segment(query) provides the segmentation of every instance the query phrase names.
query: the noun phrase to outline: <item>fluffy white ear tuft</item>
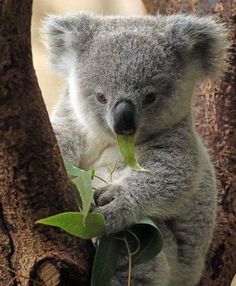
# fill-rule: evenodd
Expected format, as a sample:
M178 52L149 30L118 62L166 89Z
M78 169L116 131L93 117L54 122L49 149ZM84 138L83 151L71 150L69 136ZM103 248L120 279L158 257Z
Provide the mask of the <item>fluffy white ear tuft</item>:
M72 59L74 54L81 54L89 48L89 43L91 39L92 39L97 27L97 17L89 13L80 12L80 13L73 14L68 16L63 16L49 15L43 22L41 32L44 44L49 49L50 53L50 61L55 70L59 72L64 74L68 74L68 68L70 67L70 63Z
M173 15L172 18L173 23L171 33L172 42L175 48L187 63L194 64L199 71L199 77L213 77L219 74L226 66L225 60L226 52L229 47L229 44L227 40L227 30L223 24L219 23L212 17L202 17L191 15Z

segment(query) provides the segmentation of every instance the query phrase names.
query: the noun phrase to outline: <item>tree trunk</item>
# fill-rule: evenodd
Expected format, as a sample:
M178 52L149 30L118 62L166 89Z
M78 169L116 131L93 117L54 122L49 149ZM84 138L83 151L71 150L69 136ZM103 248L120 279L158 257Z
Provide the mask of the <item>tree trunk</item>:
M89 285L90 273L94 250L91 243L71 236L57 229L34 224L38 219L62 212L75 210L74 200L52 128L45 107L33 68L31 51L30 34L32 6L32 0L0 0L0 7L0 103L0 286L15 285Z
M168 0L164 1L152 0L142 0L148 12L153 14L157 11L163 14L170 14L179 11L200 11L205 14L216 14L229 28L230 33L229 37L232 44L229 59L229 67L220 80L213 82L208 81L206 84L202 85L195 100L196 126L198 131L206 143L212 155L217 173L219 194L218 199L218 221L211 247L207 256L206 267L202 280L201 285L206 286L229 286L236 272L236 53L235 49L236 41L236 0L214 1L204 0L200 1Z

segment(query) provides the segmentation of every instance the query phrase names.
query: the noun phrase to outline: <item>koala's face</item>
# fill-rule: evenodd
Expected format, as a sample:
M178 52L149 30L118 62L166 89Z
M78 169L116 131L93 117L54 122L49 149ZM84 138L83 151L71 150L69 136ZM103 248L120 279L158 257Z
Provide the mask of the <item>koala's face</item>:
M170 51L163 52L163 46L156 44L158 40L153 41L149 39L149 35L132 33L133 32L111 33L107 32L97 36L83 60L78 62L77 68L73 73L73 79L71 82L74 98L74 104L83 107L79 112L84 112L88 116L103 125L103 128L110 130L118 134L130 134L140 132L141 129L156 130L156 126L160 128L162 117L170 116L167 110L172 103L174 96L177 96L179 79L183 77L183 71L178 59ZM165 39L160 35L160 42L165 42Z
M222 65L223 54L225 49L224 30L221 25L215 24L210 18L199 18L191 16L177 16L135 17L131 18L119 17L101 17L84 14L79 14L63 18L54 16L46 25L47 33L49 33L49 45L54 56L51 60L57 68L67 75L72 103L79 118L87 127L105 131L108 134L137 134L141 136L151 135L176 123L189 114L194 83L199 79L216 73Z

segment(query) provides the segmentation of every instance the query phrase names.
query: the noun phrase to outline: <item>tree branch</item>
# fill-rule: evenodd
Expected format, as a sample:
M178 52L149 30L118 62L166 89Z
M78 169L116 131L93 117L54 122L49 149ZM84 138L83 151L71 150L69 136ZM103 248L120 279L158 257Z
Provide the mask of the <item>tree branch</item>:
M1 231L0 246L1 256L0 277L1 285L7 285L15 275L12 285L38 285L32 280L37 280L46 285L75 285L89 285L89 279L93 255L93 247L91 243L73 237L59 230L39 225L34 225L35 221L41 218L65 211L75 211L74 199L49 119L41 94L33 68L30 39L30 35L32 0L2 0L0 4L0 79L1 83L0 90L0 201L0 223ZM52 284L47 284L46 279L51 279ZM28 284L26 277L30 278Z

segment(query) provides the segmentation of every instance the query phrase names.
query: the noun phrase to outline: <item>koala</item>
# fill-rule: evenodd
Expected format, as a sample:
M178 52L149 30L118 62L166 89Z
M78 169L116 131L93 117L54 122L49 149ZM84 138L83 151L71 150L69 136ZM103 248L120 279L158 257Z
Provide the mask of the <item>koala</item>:
M164 246L160 254L148 263L134 266L132 270L132 286L194 286L198 285L204 268L204 262L212 237L216 214L216 200L217 196L215 174L208 153L194 127L191 103L196 84L207 78L218 76L224 66L225 53L227 49L226 30L223 25L216 22L213 18L179 14L167 16L101 16L83 12L79 12L71 15L61 16L49 15L43 26L44 38L50 53L50 61L55 70L64 76L67 81L66 90L54 110L51 120L63 157L75 165L86 170L93 169L105 180L94 180L96 207L94 211L103 214L106 221L108 234L119 232L146 217L152 218L160 229L164 239ZM128 167L120 154L116 139L116 134L133 135L135 140L136 155L140 164L151 172L137 172ZM111 286L123 286L127 284L127 272L122 267L118 267L111 282Z

